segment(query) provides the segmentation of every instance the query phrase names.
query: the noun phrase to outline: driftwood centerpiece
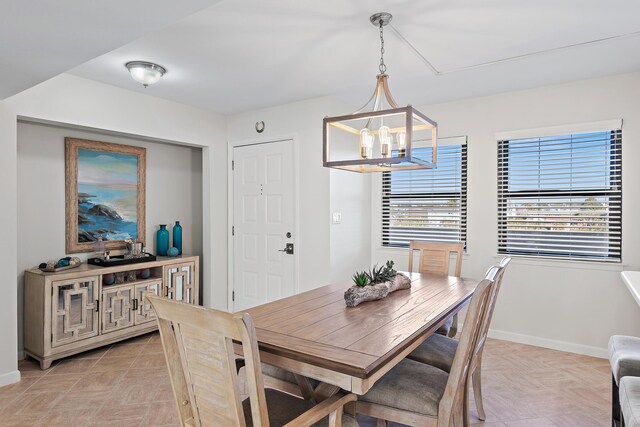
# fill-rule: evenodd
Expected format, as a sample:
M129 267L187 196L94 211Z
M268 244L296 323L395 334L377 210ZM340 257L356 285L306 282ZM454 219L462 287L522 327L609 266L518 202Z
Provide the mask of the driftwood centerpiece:
M385 298L390 293L402 289L407 289L411 287L411 280L405 275L401 273L397 273L393 268L393 261L388 261L384 267L377 268L376 266L369 272L362 272L356 273L353 277L354 285L347 290L344 295L345 302L348 307L354 307L363 302L377 300Z

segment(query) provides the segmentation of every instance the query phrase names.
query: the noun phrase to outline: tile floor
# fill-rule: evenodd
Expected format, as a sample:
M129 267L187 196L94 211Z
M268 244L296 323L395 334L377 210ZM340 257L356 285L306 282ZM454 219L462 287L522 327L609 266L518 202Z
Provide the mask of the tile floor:
M48 371L41 371L35 362L28 360L20 363L22 378L20 383L0 388L0 426L159 426L178 425L172 392L158 334L151 334L69 358L57 363ZM578 426L582 427L610 425L610 369L607 360L490 339L485 347L483 373L483 385L487 421L482 423L476 418L475 405L471 404L472 424L489 427ZM376 426L373 419L361 419L362 427Z

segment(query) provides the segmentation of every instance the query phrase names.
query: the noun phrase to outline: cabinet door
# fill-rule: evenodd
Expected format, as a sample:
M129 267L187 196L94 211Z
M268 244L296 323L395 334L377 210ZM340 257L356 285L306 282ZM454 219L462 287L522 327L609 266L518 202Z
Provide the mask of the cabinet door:
M165 266L165 296L173 300L186 302L190 304L197 304L196 297L196 292L194 287L197 282L194 276L195 270L195 265L192 261L191 263L178 264Z
M98 335L99 326L98 309L98 277L87 277L85 278L52 282L52 308L51 331L52 347L63 345Z
M124 286L126 287L103 288L102 295L102 332L107 333L134 325L133 301L134 297L134 288L131 286Z
M140 324L156 320L155 313L151 305L146 298L147 295L159 295L161 286L161 281L152 282L135 285L135 297L136 301L135 318L135 324Z

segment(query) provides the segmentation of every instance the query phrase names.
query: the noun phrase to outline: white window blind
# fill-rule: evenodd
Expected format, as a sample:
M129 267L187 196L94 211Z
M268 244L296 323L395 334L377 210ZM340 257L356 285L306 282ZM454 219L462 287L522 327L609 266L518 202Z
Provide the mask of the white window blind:
M503 254L606 261L621 261L622 200L621 169L622 132L619 128L605 131L516 139L498 140L498 253Z
M467 179L467 149L466 138L455 138L456 142L464 141L464 143L438 145L437 169L426 169L403 171L384 172L382 179L382 246L399 247L408 247L411 240L442 242L451 242L466 241ZM422 154L431 156L431 148L414 148Z

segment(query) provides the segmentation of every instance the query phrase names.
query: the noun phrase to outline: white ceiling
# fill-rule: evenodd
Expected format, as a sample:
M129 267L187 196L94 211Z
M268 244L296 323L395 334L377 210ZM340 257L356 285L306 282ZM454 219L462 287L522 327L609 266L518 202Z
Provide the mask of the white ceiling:
M317 1L285 0L224 0L71 70L76 75L227 114L330 94L336 95L356 105L363 104L373 90L379 57L378 31L367 21L371 13L384 10L394 14L393 26L444 75L436 76L416 54L390 30L386 31L387 62L391 88L399 103L421 105L575 80L640 70L640 35L633 36L525 57L517 60L452 73L448 70L640 31L640 3L636 0L540 0L536 1L494 0L329 0ZM130 78L122 64L131 60L148 60L165 66L169 71L158 84L145 89ZM135 21L130 15L132 2L113 1L101 3L128 4L121 13L120 31L127 32ZM166 10L168 0L159 1ZM94 36L86 44L99 42ZM55 34L51 28L44 33Z
M134 40L146 33L153 31L215 3L217 0L40 0L1 0L0 5L0 100L8 97Z

